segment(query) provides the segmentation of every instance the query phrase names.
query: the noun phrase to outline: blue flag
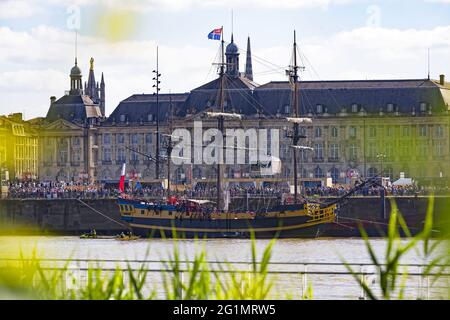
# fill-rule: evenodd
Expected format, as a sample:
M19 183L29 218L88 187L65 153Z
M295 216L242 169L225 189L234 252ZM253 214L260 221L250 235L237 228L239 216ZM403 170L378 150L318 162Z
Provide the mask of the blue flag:
M222 30L222 28L217 28L219 29L214 29L213 31L208 34L208 39L215 40L221 40Z

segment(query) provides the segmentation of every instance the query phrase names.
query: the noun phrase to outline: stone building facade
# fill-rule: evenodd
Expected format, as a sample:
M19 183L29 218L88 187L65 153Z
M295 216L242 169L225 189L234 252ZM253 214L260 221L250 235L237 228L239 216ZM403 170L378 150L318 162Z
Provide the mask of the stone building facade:
M437 181L450 177L450 86L442 75L439 80L424 79L356 81L300 81L299 88L300 115L313 118L313 123L302 128L308 139L303 142L315 150L301 154L299 171L304 179L330 177L336 183L346 183L354 175L368 177L381 173L395 180L403 173L420 181ZM139 176L143 182L153 180L155 176L155 164L142 154L156 155L156 117L161 121L161 133L168 133L168 117L172 115L174 128L192 128L194 121L202 120L204 128L215 127L215 122L204 117L205 111L217 109L219 83L218 78L187 93L159 95L159 115L155 96L151 94L133 95L120 103L108 118L104 115L105 87L103 76L101 85L93 85L94 69L91 61L89 83L81 90L81 72L76 63L71 72L71 92L58 100L52 97L50 111L40 124L40 180L116 181L119 177L122 164L127 163L129 176ZM259 85L253 81L250 39L248 45L245 73L239 71L239 49L233 40L226 48L227 68L225 78L225 110L242 114L243 120L225 123L228 128L275 128L280 130L280 157L282 161L282 172L275 177L284 181L293 179L291 139L287 137L291 126L285 118L292 116L291 103L293 93L289 82L271 82ZM172 166L174 183L188 183L196 179L209 179L215 176L215 166L195 165ZM235 165L226 167L226 177L255 179L255 173L250 165ZM166 168L163 164L161 177L167 177Z
M93 58L90 62L89 81L82 86L82 72L78 65L77 58L75 64L70 73L70 90L58 100L54 97L50 97L50 107L46 117L34 120L34 125L39 134L39 153L40 157L39 166L39 179L43 181L73 181L94 182L96 178L98 169L98 130L101 124L105 119L105 84L103 74L101 84L95 82Z
M23 121L22 114L18 113L7 116L0 116L0 167L2 180L28 180L37 179L38 175L38 134L27 121Z

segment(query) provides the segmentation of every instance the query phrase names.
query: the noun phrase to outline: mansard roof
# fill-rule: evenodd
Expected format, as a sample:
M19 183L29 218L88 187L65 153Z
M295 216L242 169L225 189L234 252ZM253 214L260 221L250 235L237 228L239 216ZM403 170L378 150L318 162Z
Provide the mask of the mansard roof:
M255 107L258 103L254 100L253 91L258 85L254 82L244 77L237 77L237 78L225 76L225 89L224 91L225 107L228 110L232 109L234 111L244 113L256 113ZM187 100L186 101L183 112L176 114L179 116L183 116L187 113L197 113L209 108L217 107L219 97L220 79L218 78L191 91Z
M411 114L414 109L418 113L422 103L426 103L436 113L447 111L450 101L435 82L427 79L417 80L378 80L356 81L303 81L299 83L300 110L301 114L315 113L318 105L322 105L324 110L326 109L329 114L339 114L344 107L349 113L352 105L358 105L359 111L363 110L368 113L377 114L381 111L386 112L388 104L392 104L398 113ZM285 106L290 104L292 93L291 85L287 82L270 82L255 89L256 98L269 113L283 112Z
M137 123L147 123L152 122L156 119L157 103L156 95L150 94L135 94L122 101L109 117L104 124L106 125L121 124L121 118L125 117L125 122L130 124ZM159 94L159 118L161 122L166 121L168 115L170 103L170 98L172 98L172 107L174 113L183 108L186 99L189 93L184 93L182 94ZM149 122L149 115L153 115L153 120Z
M421 104L425 103L428 111L430 107L433 114L449 111L450 99L450 88L447 84L442 86L434 80L420 79L412 80L360 80L338 81L300 81L299 86L299 105L301 115L316 114L318 105L322 105L322 110L330 115L337 115L345 109L350 116L352 112L352 105L358 105L358 111L363 111L368 114L388 113L388 104L393 106L392 112L397 111L401 114L419 113ZM292 93L291 85L286 81L273 81L260 86L244 77L235 78L231 77L225 77L225 91L226 111L234 111L250 117L260 113L270 117L279 114L286 114L291 111L287 106L291 105ZM189 93L179 94L172 94L175 115L182 117L188 114L194 114L217 105L219 82L218 78L193 90ZM156 106L156 97L152 95L134 95L120 103L107 122L112 123L113 117L118 124L120 115L126 115L129 123L138 123L141 118L145 122L149 113L155 114ZM160 94L160 118L162 122L166 119L169 96Z
M101 118L102 116L99 106L93 102L89 96L83 95L65 95L56 101L51 105L46 117L47 121L51 122L55 121L59 119L63 119L72 122L83 122L90 118Z

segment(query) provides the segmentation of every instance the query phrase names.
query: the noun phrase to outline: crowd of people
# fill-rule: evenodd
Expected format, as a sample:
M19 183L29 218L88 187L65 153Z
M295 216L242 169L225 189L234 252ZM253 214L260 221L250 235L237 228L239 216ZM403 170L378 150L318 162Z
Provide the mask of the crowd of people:
M102 185L94 184L73 183L53 182L27 182L25 183L10 183L8 187L8 198L17 199L60 199L77 198L88 199L109 198L117 196L118 192L114 189L108 188Z
M98 199L115 198L119 196L120 192L117 186L98 184L51 182L30 182L26 183L9 183L7 198L18 199L65 199L72 198L85 199ZM262 188L257 188L253 185L247 186L232 186L228 188L229 194L231 198L242 197L275 197L280 198L282 195L290 192L289 188L285 186L266 186ZM385 194L388 196L414 196L434 194L439 195L450 195L450 189L448 186L442 187L421 187L414 185L408 186L391 186L385 187ZM304 197L340 197L346 195L352 188L349 186L340 186L328 187L319 186L315 187L305 187L299 190ZM171 195L181 198L189 198L206 199L216 197L217 193L217 189L215 185L197 185L194 189L185 188L182 190L172 190ZM167 191L160 186L145 186L140 185L139 188L129 186L124 192L145 198L160 198L167 197ZM363 188L354 193L352 196L380 196L382 188L373 186Z

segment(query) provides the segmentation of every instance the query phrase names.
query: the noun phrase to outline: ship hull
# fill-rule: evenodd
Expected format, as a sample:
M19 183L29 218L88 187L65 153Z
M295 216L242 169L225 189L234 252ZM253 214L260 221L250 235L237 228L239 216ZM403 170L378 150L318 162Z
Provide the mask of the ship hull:
M209 219L163 219L159 218L137 217L122 218L130 223L129 224L134 234L144 237L165 237L196 238L250 238L253 231L255 238L263 239L280 238L315 238L323 235L326 229L331 225L332 221L328 221L329 223L322 221L311 221L311 217L307 216L298 216L296 217L279 217L275 218L261 217L257 217L253 219L221 219L217 220Z
M185 230L181 231L177 228L170 230L162 230L158 227L144 226L135 226L131 226L133 233L142 237L149 238L185 238L189 239L196 238L200 239L207 238L211 239L226 238L249 239L251 236L252 229L248 228L247 230L234 232L230 231L217 231L213 229L206 232L204 231L187 231ZM330 224L321 224L313 226L291 230L283 231L270 231L254 232L254 238L258 239L289 238L304 238L308 239L321 237Z
M200 209L192 211L182 206L158 205L136 200L119 199L118 204L124 221L128 222L134 234L142 237L195 238L250 238L253 234L255 238L263 239L282 238L315 238L323 235L325 231L335 220L334 207L318 210L316 214L310 215L305 204L283 205L274 207L266 212L254 213L208 213Z

